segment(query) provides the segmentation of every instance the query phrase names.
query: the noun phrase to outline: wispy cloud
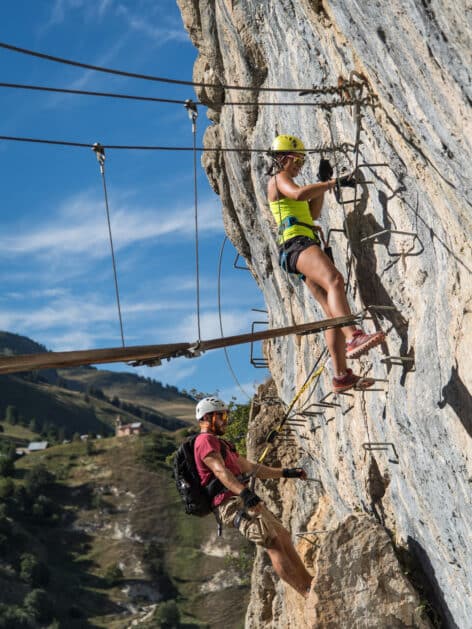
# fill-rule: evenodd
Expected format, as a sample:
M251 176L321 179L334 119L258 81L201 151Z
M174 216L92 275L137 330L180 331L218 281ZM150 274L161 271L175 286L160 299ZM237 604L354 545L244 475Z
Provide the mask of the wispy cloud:
M166 27L154 25L141 14L132 13L125 5L119 4L117 8L117 14L122 16L126 20L128 27L143 35L148 36L157 47L171 41L188 42L188 35L180 28Z
M220 398L226 402L230 402L231 400L235 399L237 403L247 403L249 398L253 397L259 385L262 381L257 382L255 379L254 381L241 383L239 387L235 382L234 386L228 387L223 388L219 393Z
M252 313L245 311L238 311L234 310L230 313L224 313L222 316L223 325L225 336L229 336L245 332L249 328L252 317ZM218 312L214 311L202 312L200 318L201 334L202 338L207 339L216 338L220 337L220 329ZM173 327L173 333L177 338L186 339L193 339L197 334L197 315L193 313L188 315L177 325Z
M150 378L165 382L170 382L173 384L177 384L196 373L198 366L195 360L190 360L185 358L181 358L163 362L160 366L152 368L148 367L140 367L136 368L135 373L144 377L150 377Z
M88 0L55 0L51 7L47 21L40 27L40 32L43 33L56 26L63 24L69 17L71 13L80 12L87 22L101 20L112 4L112 0L95 0L91 2Z
M70 199L59 209L48 223L39 225L19 234L17 227L12 227L10 233L4 233L0 238L0 256L25 255L33 256L47 253L52 256L71 255L85 255L90 258L100 258L109 255L109 238L104 213L103 202L86 194L81 194ZM129 202L125 207L117 200L111 212L114 246L118 249L165 236L178 233L180 240L193 238L193 209L188 207L176 207L168 210L164 216L152 208L132 207ZM207 201L200 204L199 214L201 222L205 227L203 236L222 230L222 223L219 209L214 201Z

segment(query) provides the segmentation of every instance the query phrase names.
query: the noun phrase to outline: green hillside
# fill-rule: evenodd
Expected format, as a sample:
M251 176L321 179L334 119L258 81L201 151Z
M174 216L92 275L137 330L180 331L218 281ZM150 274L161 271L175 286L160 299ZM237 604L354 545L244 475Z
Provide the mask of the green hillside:
M242 627L248 596L247 580L251 562L229 561L244 571L238 572L227 563L231 555L244 558L240 537L229 531L218 541L213 516L202 519L189 517L183 512L165 459L175 448L175 438L167 433L155 432L147 437L114 438L91 442L76 442L26 456L16 462L12 477L0 475L0 627L53 627L57 629L93 628L124 629L137 619L140 627L159 627L166 614L179 614L179 627Z
M120 416L123 423L141 421L149 429L156 427L173 431L194 422L194 401L192 397L173 387L149 378L144 378L132 373L100 370L90 366L70 369L50 369L0 377L0 423L5 416L9 406L14 406L19 424L28 427L34 420L40 428L35 431L51 436L51 429L63 437L70 439L74 433L97 433L103 435L113 435L116 417ZM0 332L0 353L7 355L22 353L35 353L47 351L45 347L25 337L7 332Z

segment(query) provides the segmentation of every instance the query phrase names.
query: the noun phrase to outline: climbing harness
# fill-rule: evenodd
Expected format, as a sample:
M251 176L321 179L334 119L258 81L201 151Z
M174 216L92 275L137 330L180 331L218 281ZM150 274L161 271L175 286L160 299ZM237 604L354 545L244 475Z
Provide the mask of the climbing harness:
M117 272L112 234L108 198L105 174L105 148L98 142L93 145L92 149L96 155L102 179L106 212L110 245L114 278L117 305L122 345L125 348L125 344L122 319L120 301L120 297L118 283Z

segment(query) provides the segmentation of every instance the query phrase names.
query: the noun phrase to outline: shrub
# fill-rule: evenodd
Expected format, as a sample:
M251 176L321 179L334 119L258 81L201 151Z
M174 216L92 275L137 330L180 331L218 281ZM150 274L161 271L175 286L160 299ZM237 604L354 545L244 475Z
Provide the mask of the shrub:
M94 444L92 440L88 438L85 442L85 451L86 455L91 456L96 453L96 449Z
M0 500L4 500L12 496L14 492L14 484L11 478L0 478Z
M180 612L178 607L176 601L172 599L161 604L158 607L155 614L154 619L158 621L161 624L159 626L163 629L175 629L179 627L180 623Z
M10 424L13 425L17 424L18 420L18 411L16 407L12 405L8 405L6 409L5 421Z
M26 611L17 606L8 606L0 603L0 629L32 629L34 625L32 623Z
M42 520L50 518L54 515L55 510L55 506L53 501L49 498L41 494L37 498L32 507L31 512L34 517L38 519Z
M120 567L116 564L111 564L107 569L104 575L104 579L107 581L108 587L112 587L118 583L124 576L122 571Z
M244 456L246 455L246 438L247 434L250 408L250 404L234 404L232 401L229 406L231 412L230 417L225 434L225 437L235 445L239 453Z
M10 457L0 452L0 476L5 477L9 477L14 475L15 468L14 464L14 460Z
M53 475L47 470L46 466L42 464L38 464L26 472L25 477L25 486L28 492L32 495L36 495L55 479Z
M39 622L50 622L53 618L53 607L52 602L44 589L34 589L26 595L23 605L27 613Z
M47 567L34 556L28 553L26 553L21 556L20 563L20 579L33 586L34 587L45 585L49 582L49 572Z

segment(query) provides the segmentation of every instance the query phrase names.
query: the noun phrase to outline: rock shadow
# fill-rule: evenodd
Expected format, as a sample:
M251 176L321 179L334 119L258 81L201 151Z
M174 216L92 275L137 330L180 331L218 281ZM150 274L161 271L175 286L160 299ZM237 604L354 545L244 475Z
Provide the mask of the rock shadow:
M449 382L442 388L442 399L438 401L437 406L442 409L448 404L454 411L470 437L472 437L472 397L471 393L460 378L457 365L452 367Z
M408 343L408 322L397 308L382 282L381 275L377 268L377 257L373 240L361 242L363 237L382 231L395 228L388 211L388 201L393 197L388 197L381 191L377 194L383 210L383 224L379 224L372 214L366 214L368 195L367 187L363 185L363 191L354 207L347 216L345 225L350 236L352 255L355 260L355 270L359 294L364 304L388 306L393 310L371 312L375 322L385 318L396 331L400 339L401 343L399 352L401 356L411 355ZM387 233L378 237L378 243L388 249L391 239L391 235ZM404 365L400 384L404 385L406 374L414 364L409 362ZM387 346L383 346L384 352Z
M416 564L414 572L413 585L425 596L429 603L430 607L428 614L433 622L433 626L438 626L445 629L460 629L454 620L435 575L435 572L428 555L425 550L417 541L408 535L407 541L408 549Z

